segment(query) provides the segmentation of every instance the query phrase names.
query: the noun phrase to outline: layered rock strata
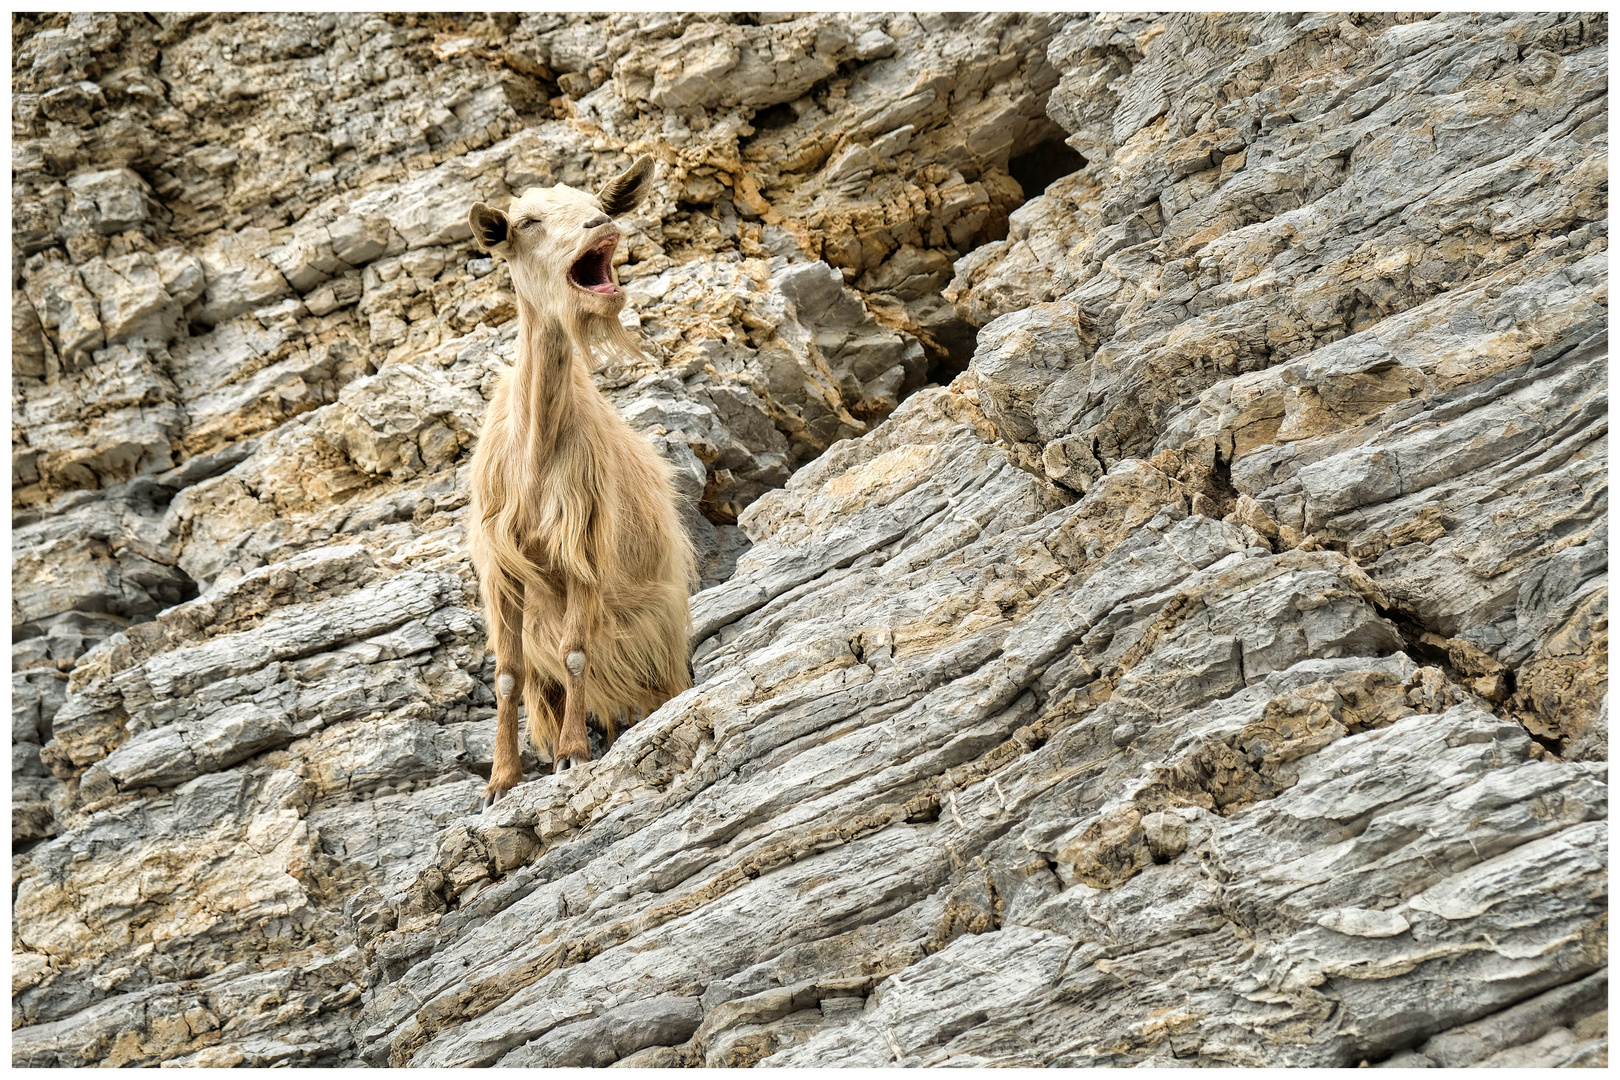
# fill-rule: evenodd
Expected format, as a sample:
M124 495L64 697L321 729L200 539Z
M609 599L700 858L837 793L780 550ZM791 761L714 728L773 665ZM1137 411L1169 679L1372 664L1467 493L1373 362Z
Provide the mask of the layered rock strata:
M1587 15L1289 16L117 16L19 17L14 23L13 1062L27 1065L1596 1065L1606 1063L1606 19ZM469 241L464 210L543 183L598 184L645 150L661 158L655 202L627 221L619 273L649 357L597 382L677 466L705 581L693 600L695 686L562 778L530 754L530 778L486 816L473 813L492 753L492 674L464 543L465 463L515 331L510 279Z

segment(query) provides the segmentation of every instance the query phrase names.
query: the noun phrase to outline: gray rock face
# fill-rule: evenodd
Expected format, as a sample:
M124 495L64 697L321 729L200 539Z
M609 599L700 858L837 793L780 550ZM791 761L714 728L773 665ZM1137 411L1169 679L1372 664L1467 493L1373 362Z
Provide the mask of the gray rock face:
M931 1065L1592 1066L1606 1064L1606 18L1574 15L345 15L82 15L18 16L13 65L13 1063L20 1065L724 1066ZM603 392L674 464L704 583L692 600L695 685L563 777L526 749L528 779L486 815L474 811L493 754L493 676L465 545L466 464L517 328L510 277L469 240L465 209L557 181L592 189L644 151L660 158L658 180L615 255L646 358L593 373Z

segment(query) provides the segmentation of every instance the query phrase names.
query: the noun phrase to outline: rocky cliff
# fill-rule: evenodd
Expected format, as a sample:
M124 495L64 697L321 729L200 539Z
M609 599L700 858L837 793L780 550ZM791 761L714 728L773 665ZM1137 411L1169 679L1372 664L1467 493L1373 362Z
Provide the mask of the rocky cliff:
M1601 1064L1606 1062L1606 18L1600 15L203 16L78 14L13 17L13 1062L24 1065L596 1065ZM486 816L474 813L493 745L492 671L464 546L465 464L516 328L509 276L470 242L466 208L556 181L593 189L644 151L660 159L656 196L626 221L618 269L648 356L597 383L678 468L704 580L693 600L695 686L562 778L531 754L529 779Z

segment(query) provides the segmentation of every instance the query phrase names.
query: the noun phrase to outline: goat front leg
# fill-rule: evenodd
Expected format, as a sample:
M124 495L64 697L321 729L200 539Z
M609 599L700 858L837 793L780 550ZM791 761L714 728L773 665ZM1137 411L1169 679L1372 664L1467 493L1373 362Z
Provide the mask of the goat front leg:
M585 723L585 698L584 685L589 661L586 626L588 614L588 600L584 590L572 586L568 592L564 632L561 648L566 672L564 712L560 734L554 750L554 772L558 773L589 761L591 757L589 741Z
M492 596L486 608L489 614L491 644L496 654L497 731L491 779L485 790L481 810L487 810L522 780L521 754L518 742L518 704L522 700L527 676L523 657L522 634L522 584L517 582L490 582Z

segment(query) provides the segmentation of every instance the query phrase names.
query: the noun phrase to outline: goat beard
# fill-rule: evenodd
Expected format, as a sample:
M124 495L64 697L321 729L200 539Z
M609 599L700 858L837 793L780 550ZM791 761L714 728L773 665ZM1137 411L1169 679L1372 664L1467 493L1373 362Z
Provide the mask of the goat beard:
M627 366L647 360L647 354L634 335L616 317L581 312L576 314L575 325L569 329L574 342L589 371L596 371L611 365Z
M583 303L580 292L561 275L549 275L536 281L518 280L515 269L514 274L520 319L537 332L549 321L560 323L580 361L589 372L611 365L636 366L647 363L648 355L638 341L637 335L620 323L617 313L608 315L592 311ZM531 289L540 293L537 303L524 296Z

